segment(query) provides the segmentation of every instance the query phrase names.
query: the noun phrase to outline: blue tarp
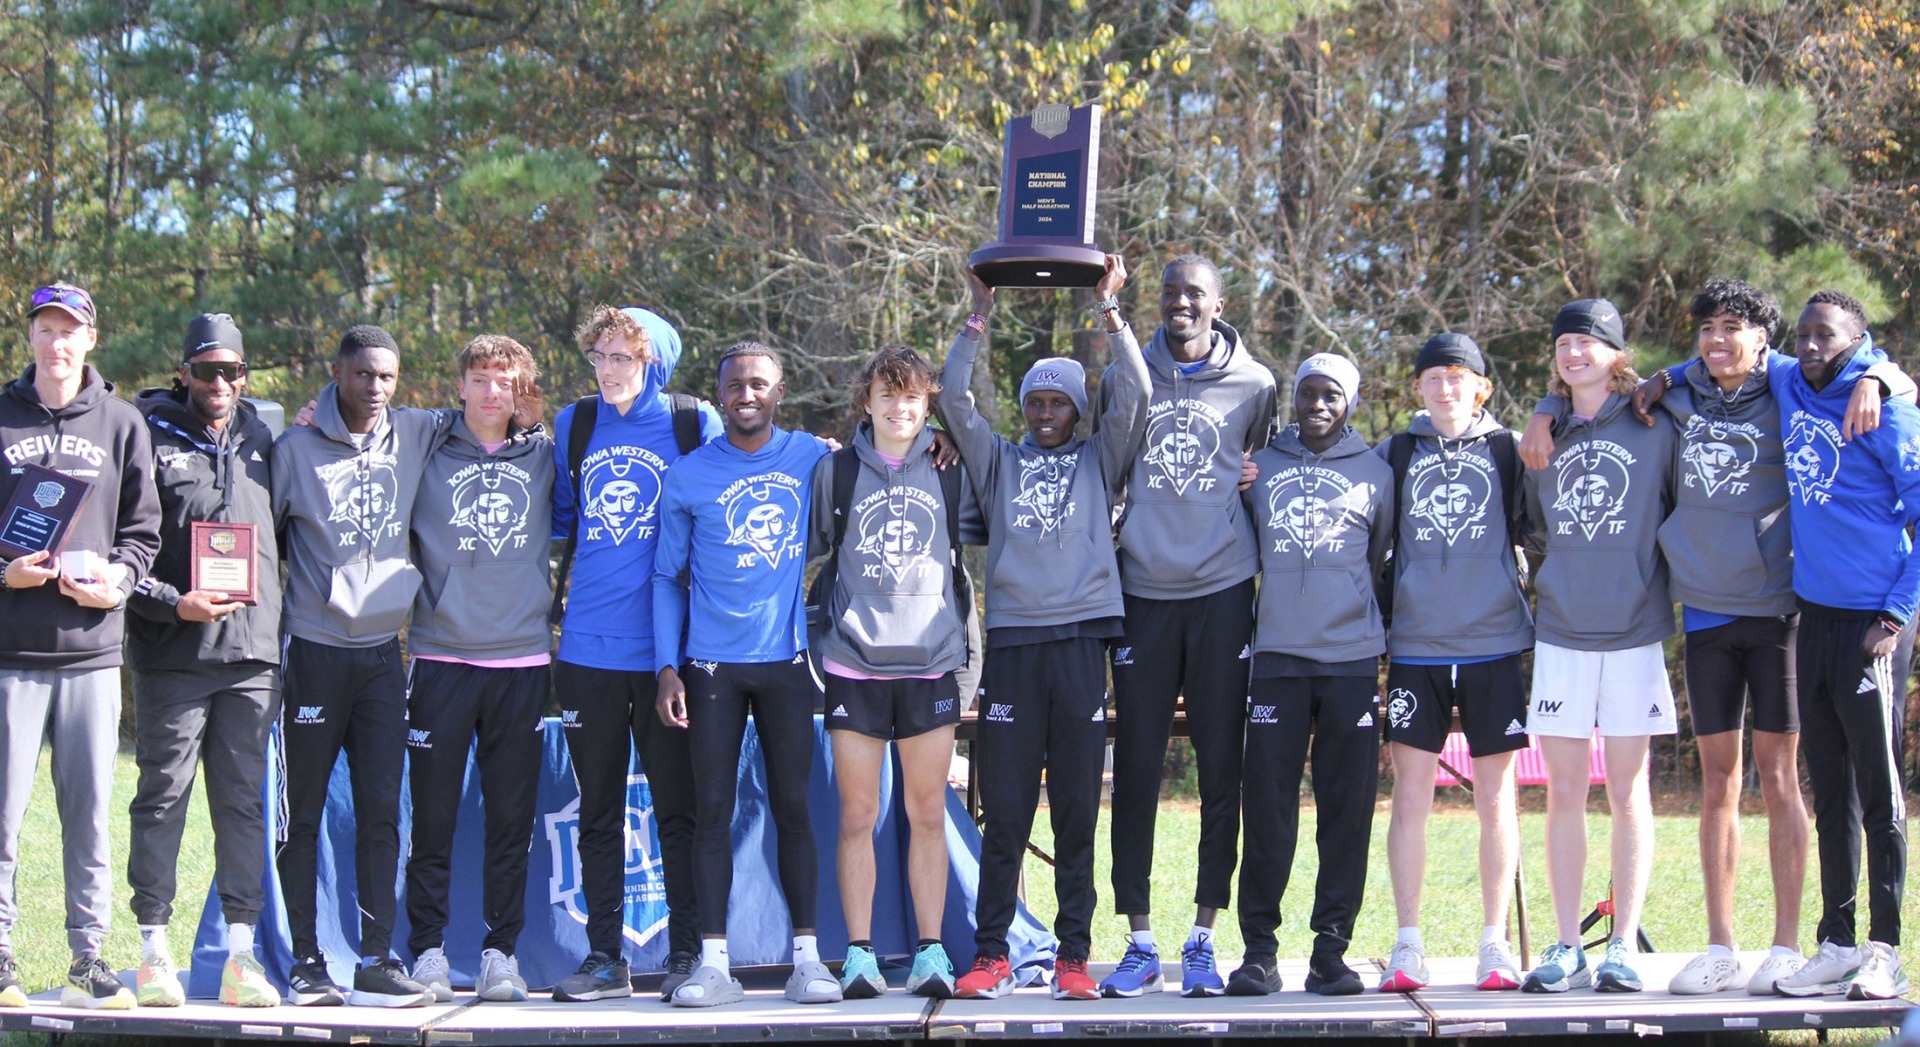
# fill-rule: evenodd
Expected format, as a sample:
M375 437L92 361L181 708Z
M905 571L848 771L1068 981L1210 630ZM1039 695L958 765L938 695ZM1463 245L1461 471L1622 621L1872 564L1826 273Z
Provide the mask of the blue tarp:
M587 950L577 854L577 791L558 720L548 718L527 882L527 922L516 947L523 975L533 987L548 986L575 969ZM729 913L729 952L738 964L786 963L792 958L787 909L779 889L758 739L750 726L742 749L739 790L734 823L735 876ZM318 934L335 982L349 986L360 949L352 843L355 825L345 755L334 769L318 853L320 888ZM649 787L636 759L629 779L625 953L635 972L660 970L665 962L667 913ZM477 773L470 755L454 844L449 924L444 941L456 984L469 984L477 972L482 939L483 812ZM897 794L900 782L888 763L875 842L877 880L872 923L875 948L884 955L906 956L919 936L904 875L909 826ZM823 958L838 958L847 943L836 877L838 806L829 747L818 717L810 803L820 864L817 928ZM979 835L958 796L949 793L947 829L950 867L942 941L958 966L972 957L973 909L978 877ZM191 997L216 997L227 935L217 896L210 890L197 937L188 987ZM269 852L266 909L258 926L256 950L273 981L284 986L293 961L278 877ZM1051 966L1055 940L1022 906L1008 937L1014 965ZM411 812L403 791L400 821L402 874L394 892L402 894ZM403 897L392 941L404 960L408 930ZM279 787L274 758L269 760L268 810L275 810Z

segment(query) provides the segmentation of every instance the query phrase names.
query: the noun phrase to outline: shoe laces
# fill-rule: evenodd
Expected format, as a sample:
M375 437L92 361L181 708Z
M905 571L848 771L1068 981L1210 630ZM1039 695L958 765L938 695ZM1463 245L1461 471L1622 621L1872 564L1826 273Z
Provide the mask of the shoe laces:
M1614 938L1609 943L1605 951L1603 963L1609 965L1626 966L1629 958L1626 940L1620 938Z
M1215 969L1214 953L1210 942L1190 941L1183 948L1183 966L1184 970L1211 972Z
M111 967L99 956L82 957L70 967L70 974L74 976L100 976L117 979Z
M1087 975L1087 959L1083 957L1064 957L1056 960L1056 977L1061 974L1072 974Z
M1421 950L1409 942L1396 942L1391 953L1388 966L1390 970L1405 970L1410 972L1421 965L1422 955Z
M690 975L697 967L696 958L692 953L675 953L669 957L668 969L670 973Z
M1570 973L1577 968L1578 964L1574 957L1576 950L1570 946L1555 942L1547 948L1543 957L1543 966L1555 966L1565 973Z
M1115 973L1137 973L1156 963L1158 958L1156 953L1130 943L1121 960L1117 965Z
M597 974L614 963L613 958L603 953L594 952L588 954L576 972L576 974L588 975Z
M993 972L999 963L1005 962L1002 958L986 956L976 956L970 970L974 972Z

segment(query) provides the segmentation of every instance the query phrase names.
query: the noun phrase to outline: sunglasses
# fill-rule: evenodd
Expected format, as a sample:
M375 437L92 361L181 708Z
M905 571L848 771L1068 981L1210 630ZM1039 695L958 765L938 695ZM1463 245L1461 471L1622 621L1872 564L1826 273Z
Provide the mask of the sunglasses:
M248 372L247 364L243 362L209 362L191 362L186 365L190 376L200 382L211 382L218 378L224 379L229 385L236 384L245 378Z
M30 299L29 313L50 305L58 305L77 312L90 320L95 314L95 306L87 292L76 288L65 288L54 286L46 286L35 291Z

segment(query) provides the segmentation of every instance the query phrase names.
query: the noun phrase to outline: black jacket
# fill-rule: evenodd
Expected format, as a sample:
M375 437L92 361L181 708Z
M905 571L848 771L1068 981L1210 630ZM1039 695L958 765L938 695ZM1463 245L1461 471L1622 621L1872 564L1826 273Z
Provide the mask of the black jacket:
M124 592L147 574L159 546L159 505L151 479L152 453L147 427L133 407L113 395L113 387L90 365L86 366L81 390L71 403L52 411L42 403L33 385L35 369L31 364L20 378L0 389L0 505L10 498L24 465L36 464L91 482L94 486L67 539L67 550L87 549L129 569ZM109 668L121 665L125 615L121 609L101 610L79 606L51 581L32 589L0 591L0 668L44 670Z
M161 547L151 572L130 597L129 661L136 670L185 670L209 663L226 664L248 661L278 664L281 591L270 497L269 466L273 435L249 402L237 401L231 423L219 433L210 432L188 407L185 390L155 388L140 392L135 404L146 419L153 446L154 475L161 505ZM196 520L256 524L256 585L260 603L212 623L182 622L174 612L181 594L190 588L190 524Z

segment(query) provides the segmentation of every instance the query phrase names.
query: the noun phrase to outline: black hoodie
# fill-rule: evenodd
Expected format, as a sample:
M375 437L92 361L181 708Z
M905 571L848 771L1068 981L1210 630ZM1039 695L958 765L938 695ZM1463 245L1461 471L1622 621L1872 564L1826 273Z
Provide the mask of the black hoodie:
M138 394L135 405L147 420L154 451L154 475L161 508L161 546L150 575L139 584L129 600L129 660L136 670L191 670L205 663L228 664L246 661L278 663L281 595L269 476L273 435L250 403L237 399L230 423L217 433L210 431L188 406L185 389L153 388ZM190 589L190 523L198 521L255 524L257 540L255 563L258 604L211 623L183 622L175 612L181 594Z
M0 454L7 466L0 473L0 505L9 499L25 465L36 464L95 484L69 535L65 548L89 550L128 568L123 594L147 574L159 547L159 502L151 479L152 451L146 427L135 408L113 396L114 388L90 365L85 366L82 385L74 400L58 410L45 407L34 387L35 366L29 365L21 377L0 389ZM0 668L41 670L111 668L121 664L125 617L120 609L104 610L82 607L60 592L56 580L31 589L0 591Z

